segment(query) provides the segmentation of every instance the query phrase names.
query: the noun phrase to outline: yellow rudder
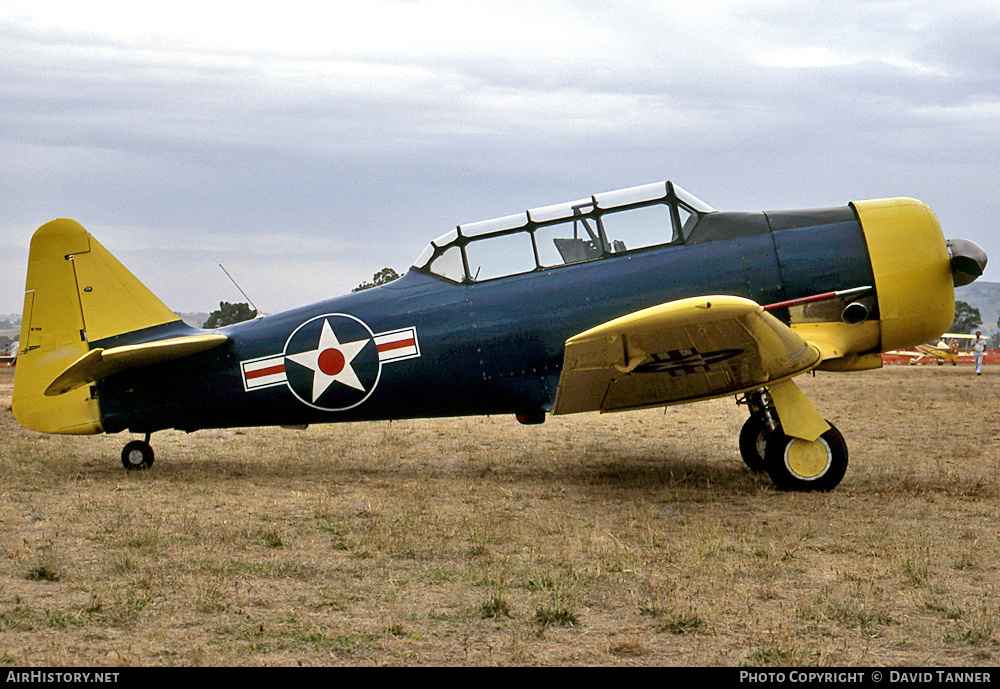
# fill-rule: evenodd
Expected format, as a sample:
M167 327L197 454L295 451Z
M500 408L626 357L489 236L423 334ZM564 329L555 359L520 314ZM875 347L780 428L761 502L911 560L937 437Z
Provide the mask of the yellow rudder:
M44 225L35 232L30 246L20 340L12 402L14 414L23 427L42 432L72 434L98 433L102 431L99 405L89 385L57 396L45 396L45 389L65 370L91 349L89 342L179 320L177 316L146 288L78 223L68 219L58 219Z

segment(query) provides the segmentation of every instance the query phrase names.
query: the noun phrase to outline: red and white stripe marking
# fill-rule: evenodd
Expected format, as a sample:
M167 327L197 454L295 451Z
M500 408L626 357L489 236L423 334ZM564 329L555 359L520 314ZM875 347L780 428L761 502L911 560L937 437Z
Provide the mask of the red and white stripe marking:
M242 377L245 391L270 387L287 383L283 354L279 354L240 362ZM415 326L398 330L375 334L374 339L377 348L380 363L389 363L421 356Z
M415 326L403 329L375 335L374 339L378 350L379 360L383 363L416 357L420 356Z
M241 362L241 366L245 390L249 390L283 384L286 380L283 354L259 359Z

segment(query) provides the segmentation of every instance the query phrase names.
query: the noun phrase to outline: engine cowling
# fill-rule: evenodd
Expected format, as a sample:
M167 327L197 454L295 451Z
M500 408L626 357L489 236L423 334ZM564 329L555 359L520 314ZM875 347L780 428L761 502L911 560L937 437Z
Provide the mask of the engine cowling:
M986 265L987 255L978 245L968 240L945 240L939 221L931 209L921 201L905 198L851 202L861 223L868 249L874 275L881 332L881 352L918 345L935 339L947 330L953 321L955 304L954 287L968 284L981 275Z

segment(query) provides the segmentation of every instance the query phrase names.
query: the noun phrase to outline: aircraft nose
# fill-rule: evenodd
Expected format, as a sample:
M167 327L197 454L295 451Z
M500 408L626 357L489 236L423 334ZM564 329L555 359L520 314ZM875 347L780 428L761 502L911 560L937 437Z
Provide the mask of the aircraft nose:
M988 260L986 252L978 245L971 241L963 239L952 239L947 241L954 286L958 287L972 283L983 274Z

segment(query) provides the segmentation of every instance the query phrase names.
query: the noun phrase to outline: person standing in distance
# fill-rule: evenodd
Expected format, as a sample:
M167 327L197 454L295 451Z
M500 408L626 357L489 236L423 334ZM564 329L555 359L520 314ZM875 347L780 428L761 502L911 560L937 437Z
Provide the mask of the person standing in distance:
M981 375L982 366L986 344L986 340L982 338L981 331L977 331L975 340L973 342L972 347L976 368L976 375Z

